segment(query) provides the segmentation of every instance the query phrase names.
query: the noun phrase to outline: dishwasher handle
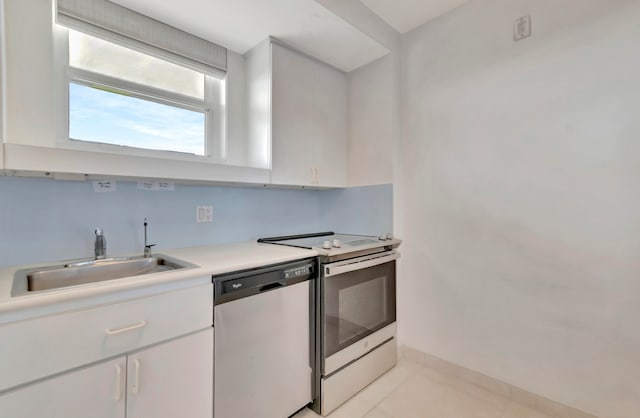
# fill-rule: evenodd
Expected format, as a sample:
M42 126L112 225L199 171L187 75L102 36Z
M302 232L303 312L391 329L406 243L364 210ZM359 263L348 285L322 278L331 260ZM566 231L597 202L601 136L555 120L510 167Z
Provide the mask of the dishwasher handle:
M259 289L260 292L263 292L285 286L285 284L281 282L276 282L261 286Z

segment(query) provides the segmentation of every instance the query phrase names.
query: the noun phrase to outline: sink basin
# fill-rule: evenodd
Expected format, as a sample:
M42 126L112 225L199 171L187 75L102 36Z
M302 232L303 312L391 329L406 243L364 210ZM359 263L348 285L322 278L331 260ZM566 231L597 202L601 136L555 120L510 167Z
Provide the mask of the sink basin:
M116 258L100 260L84 260L76 262L30 269L19 270L15 273L12 291L12 296L54 289L74 286L111 280L160 272L193 267L191 264L162 255L156 255L148 258L140 257Z

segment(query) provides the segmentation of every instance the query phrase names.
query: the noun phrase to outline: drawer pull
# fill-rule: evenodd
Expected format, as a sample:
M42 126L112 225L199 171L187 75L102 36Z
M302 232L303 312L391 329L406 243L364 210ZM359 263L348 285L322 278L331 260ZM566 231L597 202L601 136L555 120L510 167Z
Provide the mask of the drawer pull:
M116 329L107 329L106 332L107 335L114 335L130 331L141 328L145 326L146 326L147 322L143 320L138 323L135 324L124 328Z

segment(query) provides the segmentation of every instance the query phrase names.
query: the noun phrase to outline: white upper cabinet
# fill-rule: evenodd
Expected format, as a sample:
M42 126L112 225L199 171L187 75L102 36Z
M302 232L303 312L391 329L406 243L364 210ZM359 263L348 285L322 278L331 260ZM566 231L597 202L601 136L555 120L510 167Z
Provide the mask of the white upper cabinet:
M274 42L267 42L260 45L247 56L248 67L257 67L256 60L260 60L266 70L255 74L267 74L271 77L270 92L265 89L265 84L256 83L258 88L249 89L250 102L264 101L268 97L268 106L259 107L248 119L249 124L267 125L271 128L255 132L254 142L271 142L271 184L278 185L320 187L345 187L347 183L347 81L344 73L328 65Z
M315 164L314 142L318 135L320 128L317 124L318 120L315 110L315 67L312 61L278 45L272 45L272 101L271 128L272 150L272 183L281 184L309 186L315 184L314 174Z
M272 172L271 183L278 185L293 185L327 187L344 187L347 183L346 165L347 151L347 82L345 73L327 65L278 44L271 43L272 61Z

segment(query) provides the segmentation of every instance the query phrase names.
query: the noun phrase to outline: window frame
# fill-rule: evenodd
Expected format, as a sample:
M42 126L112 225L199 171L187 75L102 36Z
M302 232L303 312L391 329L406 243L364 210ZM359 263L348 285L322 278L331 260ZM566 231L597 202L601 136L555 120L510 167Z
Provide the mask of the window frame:
M157 158L216 163L225 163L227 159L226 132L226 75L205 73L198 69L192 69L204 74L204 100L197 98L118 78L69 66L69 28L54 24L54 82L55 86L57 146L72 150L109 153L151 158ZM91 87L99 86L123 92L131 97L174 107L203 113L205 121L204 155L200 155L170 150L159 150L98 142L80 139L72 139L69 132L70 120L70 102L69 89L70 83ZM186 68L183 63L132 44L128 44L104 37L98 38ZM92 32L85 34L96 37Z

